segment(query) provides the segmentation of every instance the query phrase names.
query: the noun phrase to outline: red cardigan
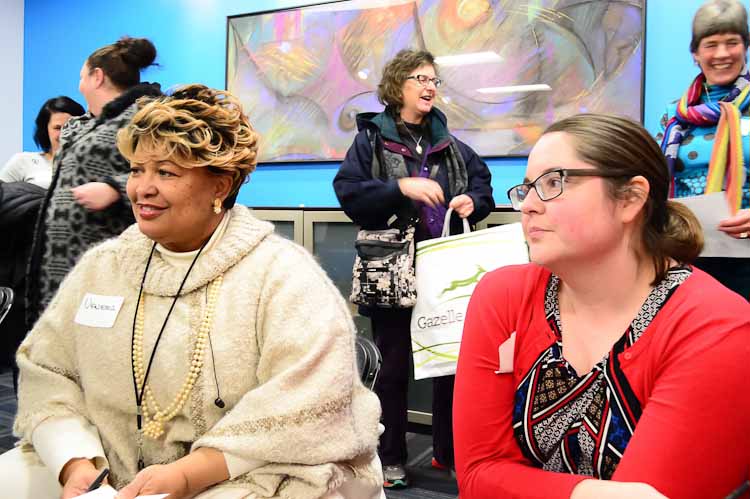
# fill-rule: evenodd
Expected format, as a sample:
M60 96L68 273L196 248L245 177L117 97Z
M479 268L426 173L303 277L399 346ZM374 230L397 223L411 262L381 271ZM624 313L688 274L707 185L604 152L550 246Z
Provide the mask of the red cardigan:
M644 410L612 480L648 483L671 499L722 498L748 478L750 459L750 391L745 381L750 379L750 325L750 304L695 267L691 276L676 290L637 342L619 354L622 369ZM461 499L569 498L575 485L588 477L547 471L535 467L522 455L511 426L515 389L538 356L555 341L544 315L544 294L550 272L534 264L501 268L485 276L479 283L469 304L456 376L454 407L454 429L456 464ZM513 372L498 374L498 347L516 331Z

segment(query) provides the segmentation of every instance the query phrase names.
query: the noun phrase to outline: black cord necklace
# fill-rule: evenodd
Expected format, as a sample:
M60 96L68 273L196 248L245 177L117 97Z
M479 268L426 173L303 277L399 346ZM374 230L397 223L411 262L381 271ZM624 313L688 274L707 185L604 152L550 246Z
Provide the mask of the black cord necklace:
M156 340L147 364L142 386L139 391L135 371L134 358L133 354L135 346L135 333L137 317L146 277L157 243L154 242L145 268L140 287L133 320L131 339L131 370L133 378L133 384L137 408L136 413L136 419L138 434L138 469L142 470L145 466L142 453L142 443L143 439L142 430L142 404L148 378L159 343L173 309L188 278L199 256L208 242L208 239L201 246L189 267L174 297Z

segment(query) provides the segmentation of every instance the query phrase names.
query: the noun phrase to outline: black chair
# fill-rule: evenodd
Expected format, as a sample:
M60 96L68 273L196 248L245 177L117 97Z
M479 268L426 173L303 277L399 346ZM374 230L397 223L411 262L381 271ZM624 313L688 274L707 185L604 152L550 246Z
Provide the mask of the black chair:
M375 384L382 362L382 358L379 350L373 341L366 337L358 334L355 339L356 360L362 382L368 389L372 390Z
M0 321L1 323L10 310L13 303L14 297L14 293L12 289L8 287L0 287Z

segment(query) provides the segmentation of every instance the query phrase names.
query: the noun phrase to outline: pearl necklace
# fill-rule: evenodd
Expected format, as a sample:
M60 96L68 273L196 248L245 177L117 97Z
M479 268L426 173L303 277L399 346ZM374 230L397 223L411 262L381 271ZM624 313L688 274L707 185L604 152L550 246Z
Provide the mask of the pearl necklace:
M145 296L141 297L136 313L133 352L133 372L141 393L145 393L141 408L144 424L143 435L155 440L160 438L164 433L164 425L176 416L182 409L202 370L204 353L212 324L219 290L224 277L220 275L208 286L206 312L200 326L192 349L191 364L186 378L177 394L170 404L164 409L160 408L149 385L145 383L146 374L143 345L144 335L144 309Z

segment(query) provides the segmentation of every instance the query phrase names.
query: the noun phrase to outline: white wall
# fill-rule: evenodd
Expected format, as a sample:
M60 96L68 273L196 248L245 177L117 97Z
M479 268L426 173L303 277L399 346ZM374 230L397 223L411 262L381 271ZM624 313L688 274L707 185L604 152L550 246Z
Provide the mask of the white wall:
M0 119L0 167L4 164L11 155L22 150L23 84L23 49L24 17L24 0L0 0L0 97L2 101L2 119Z

